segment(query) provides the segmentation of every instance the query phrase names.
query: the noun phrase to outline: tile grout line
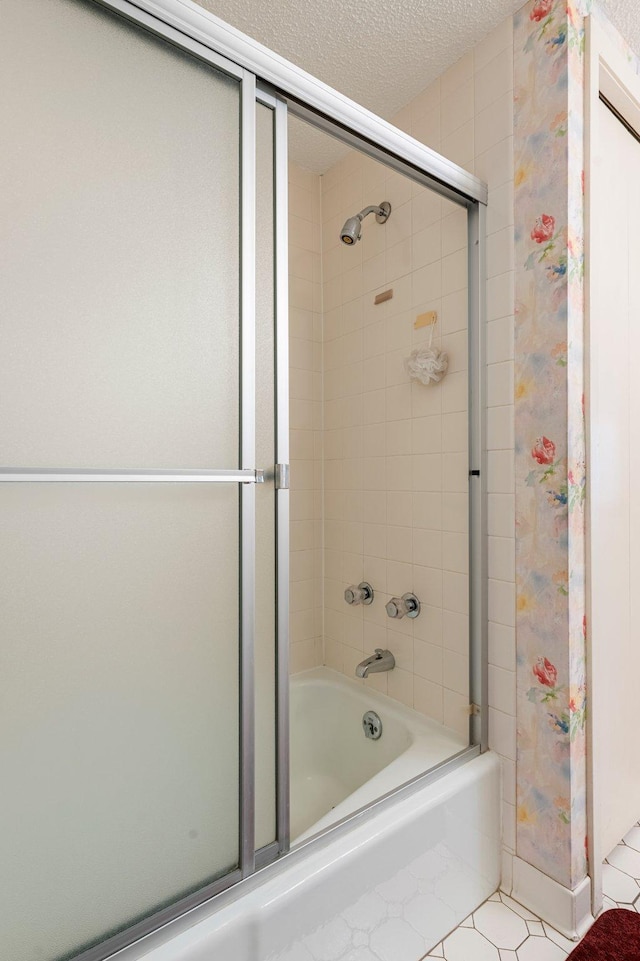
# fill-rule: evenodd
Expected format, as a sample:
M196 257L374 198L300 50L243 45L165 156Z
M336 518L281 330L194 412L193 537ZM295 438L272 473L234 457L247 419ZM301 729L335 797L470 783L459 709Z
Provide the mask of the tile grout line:
M482 961L564 961L579 942L572 942L509 896L497 891L424 956L422 961L457 961L461 957L482 958ZM615 907L640 912L640 851L625 840L634 830L638 831L639 839L636 843L640 846L640 821L614 849L604 863L636 885L637 890L632 889L626 893L635 895L632 901L614 899L607 891L614 893L610 883L604 881L604 911ZM620 850L634 853L630 860L636 864L632 868L638 877L609 862Z

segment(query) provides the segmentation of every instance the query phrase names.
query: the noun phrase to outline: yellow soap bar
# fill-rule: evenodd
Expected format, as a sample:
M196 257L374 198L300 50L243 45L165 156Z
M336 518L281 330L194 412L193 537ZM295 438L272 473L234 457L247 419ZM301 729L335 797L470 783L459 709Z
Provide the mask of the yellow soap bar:
M434 325L437 321L437 311L428 311L417 316L414 325L414 329L419 329L428 326Z

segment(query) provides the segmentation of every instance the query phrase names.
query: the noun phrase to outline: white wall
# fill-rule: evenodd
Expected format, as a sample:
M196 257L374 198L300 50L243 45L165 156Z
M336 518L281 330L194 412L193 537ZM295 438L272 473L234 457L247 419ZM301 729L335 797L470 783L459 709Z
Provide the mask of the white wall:
M592 163L590 174L590 245L591 263L589 352L589 520L591 559L590 598L593 718L594 835L597 861L606 857L637 820L640 807L639 750L636 739L619 735L635 728L640 657L635 589L640 573L640 511L636 496L640 451L636 419L640 404L640 385L633 366L640 343L637 319L640 313L640 282L638 275L640 248L637 226L640 215L640 191L637 174L640 158L640 146L604 104L598 102L591 117Z

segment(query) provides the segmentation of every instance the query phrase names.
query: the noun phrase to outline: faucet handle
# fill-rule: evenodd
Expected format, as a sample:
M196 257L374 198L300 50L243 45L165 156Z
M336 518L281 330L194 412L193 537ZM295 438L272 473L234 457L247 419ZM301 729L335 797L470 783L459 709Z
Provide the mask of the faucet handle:
M368 605L372 603L374 598L374 591L370 584L366 582L362 582L358 586L350 585L344 592L344 597L346 602L351 605L356 605L361 604Z
M417 597L412 593L405 593L401 598L393 597L386 605L386 609L387 615L391 618L399 619L405 616L412 618L418 617L420 610L420 603Z

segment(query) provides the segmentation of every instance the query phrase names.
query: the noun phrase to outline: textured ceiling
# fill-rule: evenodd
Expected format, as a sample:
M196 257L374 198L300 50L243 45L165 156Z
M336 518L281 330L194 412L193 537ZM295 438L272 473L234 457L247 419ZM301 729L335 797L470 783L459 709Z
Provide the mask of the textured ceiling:
M599 5L607 15L636 53L640 54L640 8L638 0L601 0Z
M387 120L522 4L522 0L267 0L197 0L201 6ZM342 155L344 147L302 123L294 123L291 128L290 153L292 159L310 169L322 173ZM640 17L637 0L604 0L602 6L630 43L640 50Z

